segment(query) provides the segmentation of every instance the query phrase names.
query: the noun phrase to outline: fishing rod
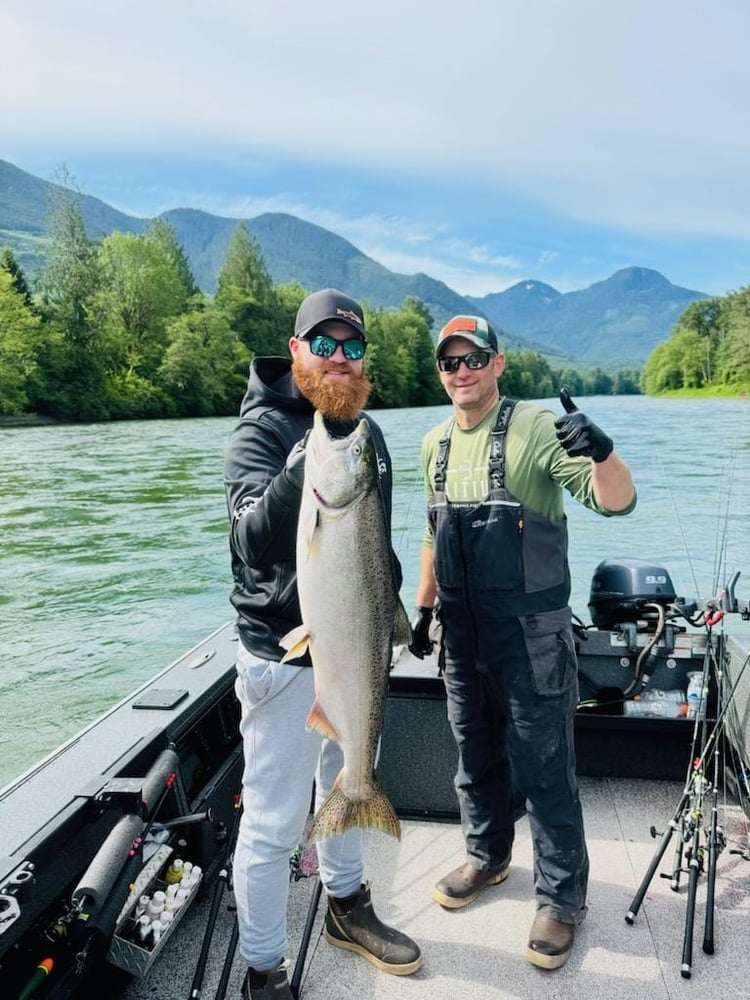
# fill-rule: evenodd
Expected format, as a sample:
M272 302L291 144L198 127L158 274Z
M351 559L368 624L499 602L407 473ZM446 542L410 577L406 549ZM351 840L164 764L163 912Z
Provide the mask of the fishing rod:
M682 959L680 971L683 978L690 979L692 971L693 936L698 879L705 869L707 876L707 891L703 949L706 954L714 954L714 917L716 872L718 857L726 842L718 820L719 758L723 741L717 738L713 746L713 778L710 784L705 774L708 754L706 750L701 754L699 775L694 783L694 795L683 839L692 841L687 857L689 877L685 927L684 931ZM710 661L715 664L717 700L721 706L723 698L724 674L721 656ZM704 800L710 789L711 795L711 807L709 824L705 831L706 847L700 846L701 828L704 818ZM709 620L713 621L718 613L723 620L723 612L713 611ZM703 714L699 706L699 716ZM722 649L724 636L722 631Z
M228 834L216 882L213 890L207 923L189 994L190 1000L198 1000L201 993L209 951L218 917L219 909L224 889L230 884L231 878L232 859L238 835L242 810L242 802L241 795L234 795L234 814L230 832Z
M707 909L703 951L707 954L713 954L714 944L713 931L716 867L718 856L725 843L724 835L718 823L718 756L720 749L720 737L724 736L727 716L750 659L747 655L726 698L722 698L719 712L709 733L700 706L694 729L695 734L703 727L704 737L699 754L691 763L683 792L674 813L662 835L661 840L626 914L625 921L632 925L649 885L673 834L679 831L683 845L689 844L687 852L688 894L681 966L681 977L690 978L692 970L692 946L698 879L704 868L706 852L700 841L704 814L703 801L710 788L712 795L712 804L710 824L707 834L710 883L710 897ZM705 775L705 766L710 754L713 754L714 776L711 787ZM673 871L671 888L676 888L680 873ZM680 870L685 870L682 866L682 853L680 848L677 855ZM710 631L708 651L714 649ZM723 655L723 636L722 632L719 654ZM652 835L656 837L656 830L652 827Z
M705 777L701 774L693 783L694 794L691 798L691 807L688 813L686 828L683 837L687 836L691 842L687 852L687 861L689 876L685 926L683 940L682 962L680 971L683 978L689 979L691 975L693 936L698 879L703 870L703 850L700 845L701 825L703 816L702 807L703 793L705 789Z
M718 856L726 846L726 838L718 820L719 768L719 745L717 740L714 750L712 796L709 830L708 835L708 855L706 909L702 949L704 953L713 955L714 951L714 918L716 873Z
M295 998L299 998L301 983L305 960L312 934L314 924L322 892L322 882L318 876L311 898L305 924L295 965L290 983L290 988Z
M716 738L719 726L723 721L726 711L726 705L717 719L713 730L709 735L698 757L693 757L700 729L704 722L700 717L702 713L699 709L694 723L691 747L691 760L687 771L685 783L679 802L661 837L660 841L644 876L625 916L626 923L632 925L642 902L649 885L674 833L681 829L681 820L692 793L695 779L703 759ZM747 659L734 685L730 697L734 694L746 666ZM704 657L704 669L711 649L711 634ZM657 836L657 830L652 826L651 831L652 836Z
M318 877L311 897L305 924L295 965L290 982L290 988L295 998L299 997L302 974L322 891L322 883ZM218 904L223 886L231 881L224 869L220 874L222 881L218 883L215 889L200 957L191 989L189 1000L198 1000L212 935L218 912ZM219 982L214 1000L224 1000L233 964L238 941L239 931L238 921L235 915ZM290 879L298 880L310 877L312 873L305 873L298 857L294 856L290 861ZM239 828L239 815L236 815L230 843L235 842Z
M233 964L239 936L239 926L236 917L233 923L230 938L214 1000L224 1000Z

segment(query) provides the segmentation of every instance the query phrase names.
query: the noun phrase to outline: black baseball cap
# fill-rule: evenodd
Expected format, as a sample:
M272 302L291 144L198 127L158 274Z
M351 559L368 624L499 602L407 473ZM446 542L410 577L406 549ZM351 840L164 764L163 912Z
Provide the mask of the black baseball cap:
M365 333L364 315L361 305L341 291L333 288L326 288L308 295L302 302L296 315L294 336L299 339L306 337L317 325L326 321L333 320L346 323L350 326L364 339Z

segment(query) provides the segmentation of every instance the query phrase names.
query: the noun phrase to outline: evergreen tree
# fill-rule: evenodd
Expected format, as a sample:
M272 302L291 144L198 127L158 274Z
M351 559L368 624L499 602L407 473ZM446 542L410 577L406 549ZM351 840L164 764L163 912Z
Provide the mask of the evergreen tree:
M13 252L10 248L3 248L0 252L0 268L8 272L11 276L13 280L13 286L18 293L22 295L25 303L29 308L33 308L32 297L22 269L17 260Z
M640 394L639 379L640 381L640 372L637 370L629 370L623 369L615 372L614 377L613 389L612 390L615 395L627 395Z
M598 367L588 372L584 376L584 391L586 395L611 395L613 391L613 377Z
M584 393L584 389L583 378L576 369L567 368L555 373L553 380L557 389L558 390L565 387L573 398Z
M99 282L96 249L86 233L80 207L80 194L72 188L69 174L63 168L59 183L51 186L50 245L46 260L37 277L43 316L60 335L58 349L54 353L55 368L44 372L47 389L46 399L41 404L46 411L65 418L88 420L106 418L108 414L100 338L90 316L91 301Z
M287 317L280 311L272 281L262 256L258 242L248 231L243 222L234 229L230 239L223 267L219 275L215 303L228 319L231 327L253 355L287 355L288 340L293 328L286 325Z
M435 346L433 336L434 320L428 308L422 300L413 296L407 296L402 306L402 312L408 317L411 330L409 345L413 362L409 393L410 402L406 405L419 406L439 405L445 401L445 394L438 375L435 360Z
M28 411L33 384L38 377L37 353L39 348L40 330L40 319L30 308L23 293L17 286L13 272L4 266L0 266L0 414L17 415Z
M147 235L165 254L171 261L177 273L184 292L185 301L201 292L197 285L187 256L177 237L174 227L168 219L161 217L154 220L150 226Z
M499 387L502 394L518 399L537 399L548 398L556 394L552 371L546 359L538 352L531 350L525 350L517 353L512 352L506 353L506 365L499 381Z

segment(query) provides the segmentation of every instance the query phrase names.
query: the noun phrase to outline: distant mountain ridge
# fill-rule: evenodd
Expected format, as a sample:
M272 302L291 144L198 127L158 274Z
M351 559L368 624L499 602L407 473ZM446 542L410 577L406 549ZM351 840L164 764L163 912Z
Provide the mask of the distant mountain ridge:
M474 310L469 302L442 282L423 274L403 275L392 272L367 256L339 235L293 216L280 213L267 213L251 219L232 219L189 208L168 210L160 216L171 222L189 260L197 285L210 295L214 292L231 234L239 222L244 222L249 232L257 239L273 282L280 283L295 280L309 289L328 286L341 287L352 295L377 307L399 308L407 296L418 296L429 309L438 328L452 315ZM49 183L23 171L6 161L0 160L0 246L11 246L26 274L33 273L44 258L44 241L50 205ZM82 195L81 212L89 237L99 239L113 231L143 233L152 220L133 217L120 212L95 197Z
M503 292L469 299L492 323L525 339L532 339L544 353L576 358L588 364L605 362L632 366L645 360L656 345L665 339L683 311L692 301L709 298L705 293L673 285L658 271L640 267L629 267L617 271L609 278L580 291L561 293L550 286L537 281L519 282Z
M257 240L274 283L296 280L306 288L338 287L376 307L398 308L408 295L420 298L434 316L436 330L455 313L482 313L502 332L506 347L536 349L553 358L557 364L581 362L590 365L637 367L658 343L666 339L680 314L691 301L708 297L704 293L674 286L659 272L637 267L626 268L580 292L562 293L538 280L521 281L506 290L479 298L462 296L440 281L425 274L404 275L390 271L335 233L286 213L268 213L249 219L230 219L187 207L165 212L159 217L169 219L186 253L198 285L208 294L214 291L232 231L242 221ZM50 201L50 184L0 159L0 246L10 245L27 274L32 274L44 258ZM89 195L81 195L81 212L90 238L99 239L113 231L144 233L152 220L130 216Z

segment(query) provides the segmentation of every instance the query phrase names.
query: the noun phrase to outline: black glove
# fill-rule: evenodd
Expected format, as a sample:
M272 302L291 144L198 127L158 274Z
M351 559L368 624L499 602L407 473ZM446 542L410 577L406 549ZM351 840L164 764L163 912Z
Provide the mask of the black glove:
M602 462L613 452L613 442L601 429L584 414L580 412L572 400L566 388L562 388L558 396L567 414L555 420L556 435L561 445L569 455L589 457L595 462Z
M420 659L433 654L433 641L429 634L432 622L433 612L433 607L417 607L417 613L411 624L412 634L412 639L408 647L413 656Z
M305 459L305 449L309 432L308 431L301 440L296 443L288 455L282 474L289 485L296 490L301 491L303 486L304 479Z

